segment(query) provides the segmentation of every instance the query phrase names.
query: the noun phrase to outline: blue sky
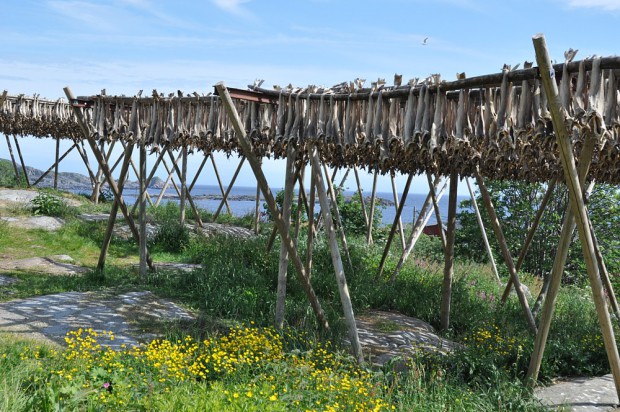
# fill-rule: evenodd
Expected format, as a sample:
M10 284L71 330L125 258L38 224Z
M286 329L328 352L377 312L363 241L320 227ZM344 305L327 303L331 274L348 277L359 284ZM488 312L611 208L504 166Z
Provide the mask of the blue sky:
M453 80L458 71L471 76L500 72L504 63L513 65L535 60L531 37L540 32L545 34L552 58L561 61L567 48L579 49L578 59L593 55L609 56L618 54L618 24L620 20L620 0L546 0L513 2L468 0L386 0L380 1L296 0L218 0L206 1L122 0L100 1L76 0L0 0L3 22L0 62L0 91L6 89L12 95L37 93L52 100L63 96L62 87L69 85L76 95L98 94L104 88L108 94L134 95L140 90L168 93L175 91L209 93L216 82L223 81L229 86L243 88L258 78L265 80L264 86L291 84L304 87L311 84L328 86L360 77L372 81L383 77L390 83L395 73L402 74L405 80L440 73L445 80ZM45 169L52 163L54 147L52 141L25 139L22 147L26 164ZM283 185L283 162L267 162L264 167L272 188ZM218 165L225 181L229 180L237 163L218 155ZM76 154L61 164L61 171L85 171ZM255 185L250 169L246 165L239 184ZM411 192L427 192L426 179L416 179ZM215 184L212 170L207 170L199 183ZM0 157L9 158L3 137L0 141ZM196 157L190 161L190 172L197 168L200 160ZM370 190L371 178L363 177L364 190ZM390 184L387 179L380 183L387 192ZM458 191L465 195L466 187L462 184Z

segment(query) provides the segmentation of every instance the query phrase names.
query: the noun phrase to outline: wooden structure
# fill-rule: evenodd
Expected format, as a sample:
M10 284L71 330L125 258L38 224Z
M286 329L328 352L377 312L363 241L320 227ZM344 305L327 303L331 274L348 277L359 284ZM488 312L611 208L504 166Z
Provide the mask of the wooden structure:
M454 242L457 180L475 177L511 277L507 292L514 285L527 323L537 339L529 376L535 380L564 263L559 257L541 322L537 326L520 284L518 270L529 243L530 233L515 265L484 183L489 179L510 179L568 185L570 196L570 211L558 256L573 232L573 215L586 258L588 273L615 382L620 392L620 362L602 286L603 264L583 201L582 188L592 181L620 184L620 127L617 72L620 68L620 57L599 57L573 62L576 53L570 49L563 64L549 65L541 37L535 38L538 67L527 61L520 71L505 65L501 73L469 78L461 73L456 81L446 82L436 75L402 84L402 76L395 76L393 86L379 80L366 87L361 79L327 88L312 87L263 89L257 83L246 90L229 89L219 82L215 93L207 95L159 94L156 90L149 96L75 96L66 88L67 101L47 101L34 97L2 95L0 102L0 133L72 140L88 166L82 145L85 141L98 163L97 173L88 169L95 188L104 177L116 197L114 211L120 208L141 248L141 273L146 276L146 266L154 267L144 243L144 207L148 200L144 188L160 163L165 166L185 208L185 198L195 210L190 189L186 168L188 152L201 153L207 158L214 152L239 153L250 164L282 238L279 294L285 297L286 261L291 260L321 325L329 327L310 281L312 242L316 228L313 211L316 196L320 200L322 220L328 232L335 273L354 351L361 358L340 249L346 250L346 237L334 229L333 219L339 219L330 188L332 184L327 168L353 170L359 187L358 167L374 173L371 205L363 205L370 243L378 175L400 173L409 177L400 201L392 184L398 207L379 270L380 277L393 239L398 231L403 251L398 271L427 222L433 204L439 226L443 227L437 204L440 177L449 177L449 211L445 231L439 231L446 256L441 309L442 328L449 327ZM286 193L292 193L307 164L312 166L309 202L305 190L300 190L299 204L306 203L311 226L305 263L297 252L297 236L291 236L289 228L291 202L286 202L284 210L278 210L259 163L264 158L287 158ZM430 194L408 242L401 229L400 216L412 176L427 173ZM143 186L137 226L122 198L122 183L129 167L137 169L130 158L133 146L140 148L139 176ZM121 159L111 166L110 147L120 141L126 149L118 183L111 174ZM159 155L151 173L147 174L144 154L147 149ZM222 209L241 164L226 192L218 179L224 198ZM280 305L276 323L283 324ZM105 261L105 243L99 266Z

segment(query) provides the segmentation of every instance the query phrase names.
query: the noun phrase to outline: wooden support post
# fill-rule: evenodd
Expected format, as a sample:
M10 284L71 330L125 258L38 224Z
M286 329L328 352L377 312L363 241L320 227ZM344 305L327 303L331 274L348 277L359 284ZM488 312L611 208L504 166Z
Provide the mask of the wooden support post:
M104 237L97 266L97 271L103 271L107 254L112 236L117 215L119 208L119 203L115 198L108 219L108 223ZM122 195L129 168L129 162L134 146L133 144L130 144L125 147L125 153L123 165L122 165L118 181L118 185L119 195Z
M454 271L454 251L456 224L457 201L458 175L456 171L450 173L449 204L446 239L444 274L442 285L441 318L441 330L445 331L449 329L450 322L452 283ZM429 189L434 193L434 188L432 187Z
M308 276L310 278L312 274L312 263L313 249L315 234L315 221L314 214L316 199L316 181L315 177L313 173L311 173L310 192L307 213L308 211L308 231L307 236L306 259L306 264L305 268Z
M585 204L573 153L570 136L566 127L566 119L565 112L561 109L556 82L551 76L553 72L544 37L541 33L533 37L533 42L542 81L550 110L559 149L566 182L568 187L571 207L574 213L585 262L605 346L617 393L620 398L620 359L612 325L604 296L604 291L598 268L590 224ZM530 374L528 369L528 377L534 381L537 374ZM532 369L532 361L529 368Z
M180 216L179 220L181 225L185 225L185 216L186 198L188 194L187 187L187 144L184 143L181 148L182 159L181 162L181 173L179 177L181 184L180 209Z
M20 180L19 177L19 173L15 158L13 152L11 144L8 135L5 134L5 136L9 152L14 170L16 184L18 184Z
M341 191L344 189L344 185L349 174L351 169L349 168L347 168L344 175L341 180L339 185L338 186L338 190Z
M146 254L147 256L147 232L146 207L147 203L146 166L146 146L144 133L141 140L139 143L139 176L138 174L140 195L139 220L140 239L139 248L139 274L142 279L146 279L147 271Z
M429 190L431 197L434 210L435 216L439 229L439 233L443 249L445 253L446 247L446 237L444 229L438 202L435 192L434 187L430 173L427 173L427 178Z
M299 182L299 186L297 200L297 205L295 219L294 242L297 248L299 240L300 227L301 225L302 207L306 205L304 205L305 195L305 190L303 186L304 174L305 170L305 166L303 163L300 165Z
M327 196L326 189L321 172L320 161L317 148L313 145L311 149L311 155L310 159L312 166L312 172L314 176L322 212L327 230L334 269L344 314L354 355L359 364L363 362L363 355L349 292L348 287L340 254L334 226ZM328 172L325 177L329 177Z
M114 179L104 156L97 147L94 139L89 133L82 113L78 107L72 106L75 113L78 119L78 124L82 131L84 137L88 142L95 156L101 167L110 188L114 195L134 237L137 243L140 244L140 237L139 232L132 217L131 216ZM74 101L75 97L69 87L64 87L64 91L67 97L70 102ZM147 251L147 263L154 272L155 267L150 256Z
M256 192L255 203L254 224L254 231L257 236L259 233L260 210L260 197L261 191L260 187L257 182ZM262 165L262 159L258 159L260 164ZM289 221L289 225L290 227L290 223Z
M432 212L431 207L432 201L430 192L429 192L412 230L410 237L398 263L390 279L390 282L395 282L396 278L400 272L401 269L422 233L431 216ZM447 181L436 195L439 202L447 186ZM440 183L440 179L436 178L434 186L435 190Z
M209 154L204 156L198 169L192 180L191 184L189 185L188 190L191 194L191 192L197 181L209 157L213 158L211 153ZM219 183L219 174L216 173ZM220 186L221 188L221 183Z
M213 216L212 222L215 222L229 194L233 187L237 177L246 159L246 157L242 156L240 161L227 188L222 200L219 205L218 208Z
M138 168L136 167L134 162L132 158L130 158L129 161L132 168L135 174L137 179L140 179L140 172ZM153 206L153 203L147 190L146 193L146 198L150 206ZM126 145L126 144L124 140L120 140L120 141L122 145L124 149ZM108 153L111 153L111 149L110 152Z
M163 159L168 148L168 144L165 144L159 154L146 180L146 188L148 189L159 165ZM139 195L132 208L132 213L133 215L140 202L140 197ZM158 201L155 205L156 206L158 205Z
M282 243L280 249L276 307L275 316L275 328L279 330L283 329L284 325L287 275L289 259L286 245ZM292 197L295 184L295 167L294 163L296 151L294 145L288 145L287 150L285 180L284 197L282 205L282 218L287 229L290 235L290 224L292 204Z
M372 229L371 226L372 222L369 222L369 219L365 204L365 201L361 187L359 176L359 174L356 166L353 166L354 174L356 181L357 190L359 195L363 214L365 219L367 232ZM371 236L371 243L372 241L372 234Z
M227 213L232 216L232 212L226 196L225 195L225 191L220 177L219 172L212 153L211 152L210 156L212 164L219 187L223 197L223 201L224 201L227 209ZM193 183L192 186L193 188ZM191 186L190 189L191 191Z
M58 182L58 175L59 165L60 159L59 161L60 142L60 138L56 138L56 143L55 160L56 158L54 173L53 188L56 190L58 186L57 184Z
M195 216L196 222L198 226L202 228L203 224L198 210L193 201L192 196L188 193L187 189L186 182L183 178L183 174L179 168L179 167L175 161L174 157L170 151L168 151L168 155L173 163L173 169L180 178L181 180L181 193L185 192L186 199L190 204Z
M327 193L331 201L332 212L336 223L338 227L338 232L340 236L347 260L351 269L353 268L352 261L350 255L347 241L339 211L337 203L337 199L333 184L333 180L331 180L327 169L324 163L323 165L325 173L327 188Z
M26 167L17 138L14 134L13 139L15 144L19 159L20 159L21 166L26 183L28 188L30 188L30 184Z
M373 244L372 233L374 215L375 203L376 190L377 186L378 173L378 169L375 169L374 173L372 189L370 203L371 201L370 209L369 220L368 218L369 223L366 240L368 245Z
M305 269L298 254L294 244L287 230L272 193L261 168L259 160L254 155L243 125L235 108L229 93L224 84L221 82L215 86L228 116L235 130L235 134L241 150L248 160L270 211L274 217L275 223L282 238L282 242L286 245L290 258L293 262L300 280L319 323L325 329L329 329L329 325L324 312L306 274Z
M395 175L393 171L390 175L392 189L395 209L396 213L399 208L398 193L395 180ZM404 229L401 216L398 220L398 227L402 249L404 250L406 246L405 240Z
M507 266L512 279L525 317L531 332L536 335L537 330L534 318L529 306L528 301L523 289L516 270L502 230L489 193L483 180L481 175L476 171L476 179L479 188L496 237L498 241L504 260Z
M383 274L384 265L396 230L398 220L402 213L411 183L413 178L413 174L409 174L402 196L400 205L396 212L392 226L385 246L380 264L378 270L377 278L381 278Z
M533 238L542 218L544 212L554 190L557 180L558 179L552 179L549 183L545 194L542 200L536 215L532 224L528 231L526 238L520 252L515 268L516 271L519 272L525 257L533 239ZM509 279L506 286L503 294L501 298L501 303L504 304L508 297L512 288L512 279ZM535 309L533 313L537 313Z
M162 163L164 167L168 174L164 185L158 196L157 200L154 207L158 207L164 195L168 188L171 182L180 198L180 191L174 180L173 175L173 170L169 168L165 159L166 158L162 158ZM181 155L180 153L174 162L176 165L180 161ZM162 152L164 153L170 151L167 149Z
M472 201L472 205L474 209L477 219L478 223L485 246L486 251L490 261L493 273L498 283L502 284L501 282L498 271L493 254L486 232L480 211L478 207L477 201L473 190L468 177L465 177L466 184L467 184L470 195Z
M56 162L55 164L49 167L31 186L35 186L44 178L56 167ZM58 160L58 162L62 161L76 146L75 142Z
M620 309L609 275L608 271L604 262L603 256L599 246L598 241L591 222L590 223L590 227L592 234L593 243L601 276L605 290L615 317L617 322L620 324Z
M90 166L88 159L88 158L84 149L80 143L82 142L75 141L76 145L76 148L86 167L91 181L91 184L94 185L95 183L96 177Z

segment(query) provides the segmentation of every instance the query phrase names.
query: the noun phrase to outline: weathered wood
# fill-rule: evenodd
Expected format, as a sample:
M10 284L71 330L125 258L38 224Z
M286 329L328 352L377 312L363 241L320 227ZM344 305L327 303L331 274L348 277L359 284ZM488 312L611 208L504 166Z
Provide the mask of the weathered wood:
M73 106L73 109L78 119L78 124L82 132L84 137L88 142L92 151L100 165L110 188L115 197L116 201L119 203L119 207L124 216L127 223L137 243L139 244L140 238L138 230L133 219L130 214L122 196L114 179L104 156L96 145L94 138L89 133L82 113L78 107ZM69 87L62 88L70 102L73 101L74 97ZM155 271L155 267L147 250L147 263L151 270Z
M194 204L192 196L188 193L185 180L181 180L181 185L182 189L181 192L182 194L184 190L187 201L191 204L190 205L194 213L196 222L202 229L203 225L201 218L198 208ZM175 161L174 157L170 151L168 151L169 158L173 163L173 168L177 175L177 176L181 176L182 179L183 174L179 167Z
M508 269L514 285L523 312L531 332L535 335L537 332L536 324L520 281L509 250L498 218L496 213L489 193L481 175L476 172L476 179L479 188L497 240L505 263Z
M458 179L458 175L455 171L450 174L449 200L448 219L447 224L446 243L444 251L445 258L444 273L442 285L442 295L440 319L441 319L441 330L446 331L449 329L450 323L451 302L453 277L454 271L454 250L456 226L457 199ZM434 192L434 188L431 186L430 191Z
M168 144L165 144L159 153L154 164L153 165L145 183L147 190L150 186L153 178L156 172L159 165L163 159L165 155L168 148ZM138 196L132 208L131 214L134 214L140 202L140 196ZM157 207L159 203L159 197L155 203L155 207ZM166 186L164 184L164 189ZM165 189L162 190L165 192Z
M260 224L260 197L261 191L259 185L257 184L256 190L255 203L254 224L254 232L257 236L259 234ZM262 160L258 160L261 162L262 164Z
M59 158L60 146L60 139L56 137L56 142L55 159L56 159L54 172L53 187L55 189L57 189L59 164L60 162Z
M587 211L585 204L573 153L570 136L566 127L566 113L561 109L556 82L551 76L553 74L544 36L539 34L533 37L534 47L538 64L540 68L541 77L551 114L563 168L565 180L568 188L571 207L574 213L585 262L605 346L617 393L620 398L620 358L616 344L614 333L604 295L604 291L598 268ZM527 374L533 381L534 375Z
M20 160L21 166L26 183L28 188L31 186L29 181L28 174L26 168L25 162L24 162L23 158L19 144L15 135L13 135L13 138L18 155L18 156ZM78 148L79 150L79 145Z
M279 331L284 327L287 274L289 261L286 245L282 242L280 250L278 278L276 297L275 326ZM287 149L284 196L282 207L282 218L289 233L290 233L290 225L292 202L292 196L295 184L295 167L294 163L295 155L295 149L294 145L289 145Z
M395 270L391 276L390 281L393 283L396 279L409 255L413 249L417 241L421 235L432 214L431 204L432 202L430 191L426 198L422 208L414 225L405 249L404 249L400 259L396 266ZM440 200L447 187L447 181L443 186L439 193L436 194L438 201ZM440 179L436 178L434 185L435 190L439 185Z
M307 236L306 259L305 266L306 272L309 278L311 277L312 273L312 266L313 250L315 234L316 231L314 214L316 198L316 180L314 174L315 173L311 173L310 190L308 206L307 212L308 214L308 231Z
M239 173L247 157L242 156L240 161L227 188L222 200L213 216L212 222L215 222L229 194L233 187Z
M605 264L603 256L593 227L590 221L590 229L592 233L593 244L599 267L599 269L605 290L607 296L615 317L616 318L616 322L620 324L620 309L614 290L612 283L611 284L609 273Z
M113 233L115 223L119 208L119 203L115 198L109 214L107 227L104 235L104 239L101 247L100 254L97 266L97 270L101 272L104 268L107 254ZM134 145L127 145L125 149L125 153L123 165L122 165L118 181L118 186L119 194L122 195L129 168L129 160L133 151Z
M375 205L376 189L377 187L378 171L376 168L374 172L372 191L371 194L370 204L371 203L370 207L369 222L366 239L368 245L373 244L372 233L374 215Z
M164 166L165 170L167 171L168 175L155 203L155 207L158 207L171 182L176 191L180 196L180 192L173 178L173 172L167 165L165 158L162 157L162 161L161 161ZM181 155L179 154L176 159L174 163L179 163ZM164 153L170 150L168 148L164 148L162 151L163 155Z
M222 180L221 180L217 166L212 153L210 153L210 156L212 164L218 185L222 194L224 200L227 209L227 213L232 216L232 212L230 206L230 205L227 199L227 196L225 196L225 190L223 186ZM190 191L191 191L191 187L193 187L193 183L190 187Z
M394 171L390 175L394 204L395 210L397 213L399 206L398 193L396 185ZM398 220L398 227L400 238L401 243L401 247L404 249L406 245L405 240L404 229L401 216Z
M427 179L429 190L431 197L435 215L437 223L439 227L439 233L442 245L444 252L445 252L447 244L446 241L446 235L443 226L439 205L436 196L433 183L431 177L430 173L427 173Z
M191 184L189 185L188 190L191 193L206 163L208 158L211 157L212 159L212 154L211 154L204 156L198 169L192 180ZM219 182L219 175L216 171L217 179ZM224 192L220 183L220 186L222 190L222 196Z
M498 271L493 254L485 229L481 214L480 213L475 195L470 183L469 179L465 177L466 184L467 184L470 195L472 201L472 205L474 209L477 219L478 223L485 246L486 251L490 261L493 273L498 283L502 283L501 282Z
M147 274L147 265L146 261L147 249L147 222L146 218L147 192L146 172L147 168L146 164L147 160L145 138L143 134L141 141L139 143L139 195L140 200L139 215L140 242L139 245L139 274L142 279L145 279ZM131 154L128 158L131 159Z
M35 186L39 183L55 168L56 164L55 162L54 164L47 169L31 186ZM62 161L76 146L78 144L74 143L57 161L58 162Z
M531 226L528 231L526 238L520 252L515 268L517 272L519 271L529 248L542 218L543 214L550 199L558 179L552 179L549 183L545 194L538 209L537 213ZM512 288L512 280L509 278L501 299L503 305L506 301ZM537 313L537 309L534 309L533 313Z
M5 135L6 140L13 167L15 176L15 182L19 184L19 173L17 165L15 159L10 141L8 135Z
M182 154L181 163L181 168L179 177L181 184L180 209L180 216L179 220L181 225L185 225L185 220L186 198L188 197L187 182L187 158L188 154L187 149L187 145L183 144L181 148L181 156ZM194 213L198 214L197 211L196 209Z
M305 165L301 163L299 170L300 170L298 179L299 185L297 200L297 204L295 218L295 222L294 235L293 237L296 247L298 246L300 230L301 225L302 207L304 207L305 194L305 190L303 186L303 183L305 171Z
M362 363L364 359L353 310L348 287L340 253L333 220L331 215L326 188L321 172L320 161L317 148L312 146L310 159L312 166L312 173L315 178L315 182L323 216L328 233L329 244L337 283L344 315L348 330L353 353L358 363ZM325 177L329 178L328 172Z
M339 211L336 194L334 189L333 182L330 178L328 171L324 163L323 164L328 192L327 192L331 201L332 213L338 227L338 232L340 236L344 251L350 268L353 267L350 255L347 241Z
M362 190L361 187L358 170L355 165L353 168L356 181L356 185L358 193L360 200L362 210L366 224L367 234L370 230L370 241L372 242L372 230L371 226L372 222L369 222L369 219Z
M397 211L395 215L393 223L385 245L383 253L378 270L377 278L381 278L383 274L384 265L387 258L392 241L395 234L398 220L400 217L405 204L409 189L413 178L413 174L410 174L407 179L405 187L401 198L401 202Z
M130 165L132 168L136 176L136 179L140 179L140 172L138 168L135 165L133 158L130 158L129 161ZM146 197L148 202L150 206L153 206L153 203L147 190L146 195ZM124 140L120 140L122 147L123 145L124 150L127 144ZM131 144L133 143L128 143Z
M77 140L75 143L77 143L76 148L79 154L83 161L89 175L90 181L91 179L91 183L94 187L96 177L90 166L86 153L83 147L83 142L79 142L78 144Z
M290 258L293 262L302 285L320 325L325 329L329 329L329 324L322 308L305 272L305 268L300 259L294 244L287 230L272 193L269 187L258 160L252 151L251 145L246 134L245 129L234 106L234 104L224 84L221 82L215 85L217 91L222 100L223 105L236 133L236 138L239 144L241 150L248 160L263 194L263 196L274 219L275 223L282 238L282 242L286 245Z

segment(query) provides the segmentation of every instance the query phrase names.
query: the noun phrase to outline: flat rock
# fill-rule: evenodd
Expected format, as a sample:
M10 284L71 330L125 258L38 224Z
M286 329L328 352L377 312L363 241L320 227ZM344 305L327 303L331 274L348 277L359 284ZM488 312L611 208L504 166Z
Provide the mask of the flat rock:
M255 236L255 234L252 230L242 227L224 224L214 223L203 223L203 227L188 225L189 228L197 233L202 235L208 237L216 235L221 235L233 237L244 238L250 238Z
M40 229L48 231L55 231L61 228L64 224L64 220L56 217L42 216L33 216L23 217L2 217L0 220L6 221L10 227L26 229Z
M460 345L438 336L431 325L418 319L397 313L377 310L372 310L356 317L359 338L366 358L378 366L383 366L394 358L405 359L414 356L420 352L446 354L460 347Z
M0 202L13 203L18 203L27 205L40 193L36 190L16 189L12 189L0 188ZM81 205L81 202L75 199L62 196L62 198L68 205L76 207Z
M58 255L46 258L36 257L14 260L10 260L0 261L0 274L15 271L23 271L36 272L54 275L77 275L87 272L89 269L66 262L74 260L70 256L64 255Z
M160 336L168 322L179 321L190 321L195 318L193 314L173 303L159 298L148 291L139 291L116 294L109 291L100 291L96 292L68 292L0 303L0 331L12 332L25 337L40 336L57 343L63 344L66 333L79 328L91 328L97 331L113 331L115 340L103 342L117 349L123 344L130 346L149 341Z
M608 374L601 377L587 378L574 378L561 381L546 387L540 387L535 390L535 396L545 405L555 410L589 412L618 411L618 398L612 375Z
M77 218L81 219L81 220L89 222L93 222L108 221L109 217L109 214L105 213L88 214L84 213L85 214L81 214L77 215Z

